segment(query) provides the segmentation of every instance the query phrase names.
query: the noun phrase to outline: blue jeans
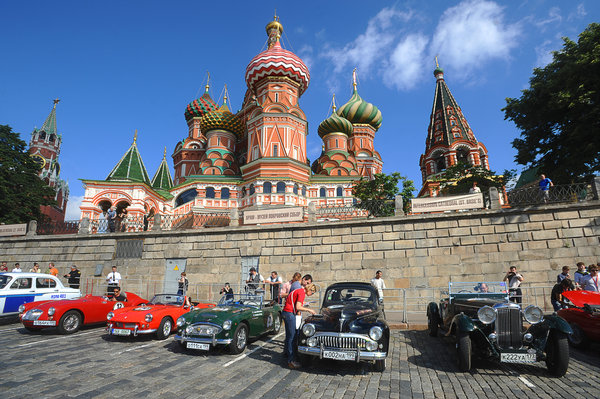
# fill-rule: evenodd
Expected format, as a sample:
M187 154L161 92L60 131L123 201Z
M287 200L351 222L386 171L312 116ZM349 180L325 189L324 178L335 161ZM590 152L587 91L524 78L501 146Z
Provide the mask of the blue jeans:
M284 354L286 355L288 363L295 361L297 348L296 343L296 337L297 333L296 326L296 318L294 313L285 311L282 314L285 324L285 331L286 335L284 343Z

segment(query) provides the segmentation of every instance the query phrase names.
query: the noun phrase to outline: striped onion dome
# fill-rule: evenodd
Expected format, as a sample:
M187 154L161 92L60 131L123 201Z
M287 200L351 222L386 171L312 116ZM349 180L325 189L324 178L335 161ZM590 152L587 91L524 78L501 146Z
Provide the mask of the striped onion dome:
M208 112L216 111L218 108L217 104L213 101L208 92L208 87L205 93L199 98L189 103L186 108L184 113L186 122L195 117L202 117Z
M337 110L337 115L344 117L354 124L370 124L375 130L379 129L382 123L382 115L378 108L372 104L363 100L360 96L359 96L355 86L353 94L349 101Z
M310 74L308 68L300 58L292 52L282 48L279 41L279 36L283 29L282 25L276 20L267 25L267 32L270 36L270 41L269 48L255 56L247 66L246 71L245 78L248 88L256 92L255 87L256 83L265 77L274 76L288 77L300 85L299 96L307 89L310 81Z
M224 103L219 109L205 114L200 121L200 128L202 132L208 132L212 130L225 130L233 133L238 137L242 137L244 133L244 125L240 119L230 111L226 103Z
M326 119L319 125L318 130L318 135L322 138L328 134L333 133L342 133L349 137L352 133L353 129L352 123L343 117L338 116L335 112L330 117Z

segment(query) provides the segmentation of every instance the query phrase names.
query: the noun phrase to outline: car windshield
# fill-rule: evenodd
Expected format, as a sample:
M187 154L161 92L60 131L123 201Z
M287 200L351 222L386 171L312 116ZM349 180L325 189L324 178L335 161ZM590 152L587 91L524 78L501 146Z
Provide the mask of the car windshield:
M9 281L11 280L11 276L7 275L0 275L0 289L1 289L5 288Z
M344 287L339 287L337 288L331 288L326 291L323 307L342 307L348 305L359 304L362 306L376 307L376 296L374 290Z
M452 298L500 298L508 296L508 290L505 282L451 282L449 285L449 296Z
M161 294L155 295L149 303L153 305L183 305L185 300L184 296L180 295Z
M263 298L261 295L241 294L229 294L231 295L226 295L221 298L217 306L247 306L257 308L261 308Z

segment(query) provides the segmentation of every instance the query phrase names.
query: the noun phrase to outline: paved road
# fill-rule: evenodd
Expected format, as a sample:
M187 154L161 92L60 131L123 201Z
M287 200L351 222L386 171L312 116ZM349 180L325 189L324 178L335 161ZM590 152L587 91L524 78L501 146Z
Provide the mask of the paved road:
M18 324L2 324L0 330L0 398L54 397L95 398L137 397L152 398L276 398L280 397L341 398L521 398L598 398L600 383L600 345L585 352L572 349L569 373L561 379L549 377L543 364L524 366L501 365L482 360L474 361L476 369L469 373L460 373L456 367L452 340L428 337L425 331L406 331L394 330L390 360L384 373L373 372L368 364L354 364L323 361L302 370L290 370L283 367L282 346L283 335L254 341L244 354L235 356L219 351L204 353L183 353L173 340L158 341L150 337L118 339L107 336L102 328L87 328L71 336L60 336L50 329L40 333L29 333Z

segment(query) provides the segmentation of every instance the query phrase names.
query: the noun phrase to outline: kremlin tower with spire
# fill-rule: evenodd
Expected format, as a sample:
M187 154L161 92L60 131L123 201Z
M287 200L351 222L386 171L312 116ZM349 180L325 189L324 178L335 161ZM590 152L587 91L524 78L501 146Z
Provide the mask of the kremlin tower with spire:
M187 105L184 114L188 128L187 137L175 144L173 152L174 180L170 175L165 152L161 165L151 181L136 146L137 132L131 146L105 180L84 180L85 196L81 206L81 216L96 220L102 211L111 206L126 208L129 215L136 216L157 214L178 216L187 215L208 215L233 209L252 210L297 206L306 207L312 202L318 206L353 204L352 188L356 181L381 173L383 161L374 146L375 135L382 122L381 111L358 95L355 70L353 74L353 93L348 102L337 109L334 104L332 115L319 125L318 132L324 143L323 154L310 166L307 154L308 125L306 116L300 105L300 97L308 88L311 79L308 67L296 54L283 48L281 42L283 27L277 16L266 27L268 48L253 57L246 68L245 79L247 87L241 110L235 114L231 111L226 86L222 105L218 105L210 96L208 78L204 94Z
M69 193L68 183L60 179L60 164L58 159L60 152L62 141L62 136L57 132L56 115L56 107L60 100L54 100L53 108L40 129L35 128L31 134L31 138L29 144L29 152L34 160L41 166L39 177L55 190L56 194L54 198L56 205L52 206L45 205L41 206L41 212L53 222L64 222Z

